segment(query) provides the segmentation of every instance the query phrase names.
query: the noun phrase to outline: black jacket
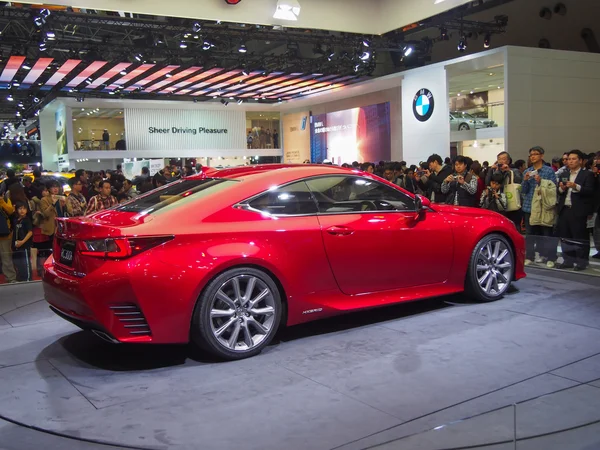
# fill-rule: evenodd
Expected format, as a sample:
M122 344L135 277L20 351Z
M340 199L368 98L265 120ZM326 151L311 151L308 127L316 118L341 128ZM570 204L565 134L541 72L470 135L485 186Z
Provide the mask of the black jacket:
M438 174L431 173L425 186L426 195L429 199L438 203L445 203L446 201L447 195L441 192L441 186L444 181L447 177L453 173L453 167L449 165L444 165ZM435 197L432 200L432 194L435 193Z
M595 194L596 181L593 172L581 169L579 172L574 182L581 187L579 191L573 190L571 196L572 210L575 215L583 217L593 214L595 203ZM563 193L561 193L559 188L558 193L558 212L561 213L565 206L565 202L567 195L567 190Z

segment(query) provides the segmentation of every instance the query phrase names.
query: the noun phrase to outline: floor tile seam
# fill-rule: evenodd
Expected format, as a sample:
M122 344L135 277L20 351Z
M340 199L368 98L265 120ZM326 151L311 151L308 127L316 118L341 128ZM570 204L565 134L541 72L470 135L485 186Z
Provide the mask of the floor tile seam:
M35 322L27 323L19 325L13 325L7 320L9 319L4 318L11 326L11 328L15 329L19 329L24 327L37 325L42 324L50 323L52 322L63 323L65 322L61 319L57 317L53 317L46 319Z
M600 355L600 352L594 354L569 363L529 377L490 391L486 393L475 396L445 407L411 419L397 425L392 426L371 434L359 439L354 440L333 448L329 450L335 450L348 445L355 443L359 441L393 429L438 413L464 404L517 385L544 375L550 374L554 371L599 355ZM569 380L579 384L555 391L558 392L567 389L573 388L578 386L584 384L573 380ZM533 398L541 397L541 395Z
M48 359L46 358L42 358L40 359L36 359L19 363L0 366L0 370L21 366L21 365L32 364L41 361L45 361Z
M567 321L549 317L533 314L518 311L507 309L505 311L518 314L541 319L572 325L596 330L600 331L600 327L596 327L589 325L575 323Z
M298 372L283 365L280 366L280 367L315 384L322 386L328 390L336 393L351 400L366 406L371 409L386 415L396 420L402 421L403 419L389 412L380 409L363 401L352 396L342 392L332 387L326 385L320 382Z
M27 304L20 306L16 306L15 308L5 312L1 314L0 315L2 317L5 315L18 310L35 304L41 302L45 301L45 299L39 299Z
M589 386L593 388L600 389L600 386L596 386L590 383L592 383L600 381L600 379L595 379L587 382L583 382L561 375L560 375L553 373L549 373L549 375L571 381L579 384L577 385L585 385ZM572 386L575 387L577 386Z
M98 410L98 409L90 399L80 391L78 387L65 375L64 375L60 369L56 366L48 359L47 361L49 365L55 369L75 390L96 410Z

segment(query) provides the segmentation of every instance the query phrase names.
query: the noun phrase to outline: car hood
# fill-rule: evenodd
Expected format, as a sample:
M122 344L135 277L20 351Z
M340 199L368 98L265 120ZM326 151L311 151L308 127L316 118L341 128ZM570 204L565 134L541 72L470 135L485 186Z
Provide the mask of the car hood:
M479 208L467 207L461 207L452 205L433 203L431 206L431 208L438 212L448 214L456 214L465 217L470 217L477 218L488 217L503 218L505 217L496 212L484 209Z

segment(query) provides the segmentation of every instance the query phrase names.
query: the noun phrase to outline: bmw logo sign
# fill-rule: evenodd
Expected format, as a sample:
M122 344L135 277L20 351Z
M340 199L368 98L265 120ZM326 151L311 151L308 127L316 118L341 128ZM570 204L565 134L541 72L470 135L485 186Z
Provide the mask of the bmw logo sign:
M424 122L430 119L434 111L435 101L432 93L427 89L421 89L415 96L413 102L413 111L415 116L419 121Z

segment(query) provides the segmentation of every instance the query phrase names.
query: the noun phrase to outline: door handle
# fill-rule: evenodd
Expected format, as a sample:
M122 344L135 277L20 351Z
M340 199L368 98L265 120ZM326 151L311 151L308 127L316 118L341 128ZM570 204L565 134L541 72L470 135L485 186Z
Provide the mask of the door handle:
M354 233L354 230L348 227L342 226L332 226L326 230L329 234L334 235L346 236Z

